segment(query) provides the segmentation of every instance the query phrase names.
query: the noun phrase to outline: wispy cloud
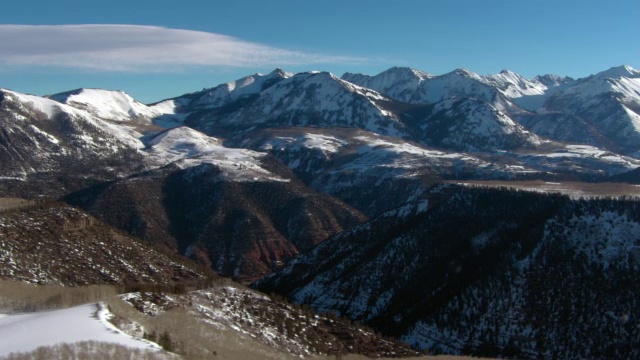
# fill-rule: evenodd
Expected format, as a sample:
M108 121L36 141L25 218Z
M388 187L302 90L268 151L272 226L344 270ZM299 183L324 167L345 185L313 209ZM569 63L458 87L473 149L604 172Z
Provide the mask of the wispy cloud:
M365 62L362 58L317 54L277 48L250 42L220 34L197 31L149 26L127 25L0 25L0 66L14 66L63 67L96 71L129 72L177 71L190 67L250 67L272 65L291 65Z

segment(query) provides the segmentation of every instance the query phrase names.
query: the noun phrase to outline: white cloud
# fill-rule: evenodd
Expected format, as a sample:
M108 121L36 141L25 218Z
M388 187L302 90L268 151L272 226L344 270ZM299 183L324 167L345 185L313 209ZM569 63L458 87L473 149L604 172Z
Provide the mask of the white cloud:
M250 67L272 65L296 65L320 63L345 63L364 62L361 58L347 57L308 53L277 48L250 42L224 35L205 32L149 26L127 25L0 25L0 66L34 66L45 67L50 66L102 71L144 72L181 70L187 67Z

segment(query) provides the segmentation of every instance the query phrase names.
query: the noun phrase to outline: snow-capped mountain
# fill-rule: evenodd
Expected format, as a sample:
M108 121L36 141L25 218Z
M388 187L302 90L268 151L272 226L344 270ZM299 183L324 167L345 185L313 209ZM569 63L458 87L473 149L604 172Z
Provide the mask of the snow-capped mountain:
M7 90L0 90L0 140L1 176L0 186L6 194L29 196L29 192L38 189L44 194L55 194L60 195L67 191L80 188L88 183L115 177L139 170L143 165L143 160L138 151L144 145L135 137L141 135L130 128L122 128L104 121L84 111L45 98L23 94Z
M238 80L226 83L207 90L183 96L169 100L179 103L181 106L186 107L191 111L196 110L210 109L224 106L250 96L257 94L280 81L295 75L292 73L286 72L281 69L277 69L266 75L258 73L242 78ZM161 106L165 102L160 102L154 106Z
M548 86L537 80L528 80L510 71L482 77L462 68L438 77L409 68L393 68L373 77L347 73L344 77L402 98L394 99L323 72L292 74L278 69L266 75L256 74L200 92L184 95L150 106L143 105L121 92L92 89L81 89L51 96L59 102L6 90L3 104L17 104L6 117L30 118L29 124L12 121L7 123L13 135L20 124L24 139L37 143L43 151L35 152L26 163L20 163L27 153L22 146L6 150L5 178L24 179L26 173L39 173L61 167L51 163L66 164L72 150L60 147L58 135L42 125L64 128L68 118L104 133L104 137L85 134L80 129L71 135L70 142L96 157L110 158L116 148L139 160L127 161L129 168L113 171L112 176L131 174L133 168L148 169L173 163L182 168L208 163L228 169L228 174L244 174L245 178L268 176L259 165L262 152L269 152L282 160L309 184L326 192L329 187L317 184L336 184L334 175L347 173L349 167L342 163L341 172L328 172L331 156L320 157L317 165L306 162L310 157L297 160L305 167L296 166L295 159L301 152L286 145L284 150L275 151L276 145L258 141L261 130L265 133L281 127L301 129L296 136L314 135L309 127L318 127L325 136L332 138L338 127L359 129L396 138L401 149L403 139L411 139L420 150L396 152L391 163L412 153L443 153L418 162L423 170L413 172L450 178L461 175L484 178L519 177L523 174L566 173L580 169L579 173L606 176L630 171L635 161L622 158L611 163L608 156L599 160L589 154L601 151L615 152L624 149L633 156L632 145L637 114L633 110L638 106L637 71L621 66L576 82L552 76L544 77L558 86ZM586 116L580 106L602 106L602 101L617 112L607 112L607 128ZM600 147L591 152L557 151L565 146L548 141L543 137ZM518 101L546 97L545 107L537 112L522 110L507 97ZM340 154L362 142L352 137L336 137L350 146L340 146ZM374 164L373 155L362 153L356 157L372 169L383 168ZM244 163L243 169L255 169L255 173L230 171L237 168L237 164ZM28 162L38 160L42 165L28 167ZM254 153L239 149L248 146L259 153ZM213 138L192 128L219 136ZM597 108L590 115L606 112ZM501 156L488 156L498 150ZM616 127L623 129L613 137ZM50 121L35 121L36 116Z
M293 73L288 73L279 68L266 75L258 73L244 77L238 80L219 85L215 87L165 100L152 104L148 107L162 114L155 118L155 123L161 126L168 127L180 126L192 113L220 108L233 104L242 104L250 102L253 97L257 94L280 81L293 76Z
M553 74L547 74L543 75L539 75L534 78L534 80L544 85L548 88L554 87L562 85L567 84L574 81L574 79L570 77L563 77Z
M447 149L472 152L477 151L491 151L522 148L530 148L542 145L544 141L534 134L529 132L521 125L512 120L509 116L487 102L472 98L465 97L459 98L455 97L442 100L428 106L405 113L422 132L419 136L423 143L428 145Z
M116 121L137 121L143 123L150 123L151 119L161 116L160 112L137 101L127 94L121 91L112 91L100 89L77 89L72 91L50 95L48 98L73 107L85 110L89 113L99 118Z
M374 76L370 76L361 74L347 73L343 74L341 78L352 83L371 89L373 89L394 99L409 103L419 103L421 99L419 93L420 86L424 81L433 77L433 75L415 69L404 67L393 67Z
M405 135L404 127L393 113L385 108L384 104L391 101L374 91L351 84L325 72L315 72L301 73L291 76L283 72L275 72L265 77L273 79L274 74L280 74L279 81L264 81L260 87L251 87L252 92L248 95L244 92L236 99L231 98L231 102L206 102L208 111L197 111L199 106L197 101L178 108L178 115L185 117L185 124L211 134L246 130L258 127L297 126L342 127L358 127L385 134L400 136ZM225 84L222 88L218 87L214 93L222 92L227 94L230 84ZM216 107L211 104L221 105Z
M481 77L481 80L487 84L499 89L501 93L509 98L515 98L532 95L542 95L548 90L548 86L537 79L530 80L516 73L509 70L503 70L498 74L487 75ZM548 81L545 77L545 81L550 84L554 82Z
M431 104L449 98L471 98L488 103L536 134L558 141L582 143L598 146L613 151L621 151L632 156L638 156L638 129L640 125L640 117L637 110L640 106L639 72L628 66L619 66L585 78L576 80L555 75L542 75L531 80L506 69L498 74L481 76L462 68L440 76L406 76L414 70L408 69L403 71L393 68L373 77L357 74L345 74L345 78L359 85L368 86L394 99L419 104Z
M373 89L391 98L410 103L431 103L452 97L470 97L489 102L493 101L496 91L510 99L526 96L543 95L551 88L571 82L571 78L564 78L550 74L528 79L510 70L504 70L499 73L481 76L466 69L457 69L449 73L437 76L415 69L393 67L374 76L370 76L362 74L345 73L341 78L356 84Z
M620 66L576 81L553 93L544 103L543 107L545 111L566 113L579 117L610 141L618 146L617 150L632 154L640 152L640 89L640 72L626 66Z
M449 98L465 98L469 97L488 102L493 102L499 92L496 87L486 83L482 77L466 69L458 69L443 75L435 76L409 68L392 68L373 77L357 74L348 73L343 76L344 80L351 81L358 85L371 88L391 98L398 100L415 104L431 104Z

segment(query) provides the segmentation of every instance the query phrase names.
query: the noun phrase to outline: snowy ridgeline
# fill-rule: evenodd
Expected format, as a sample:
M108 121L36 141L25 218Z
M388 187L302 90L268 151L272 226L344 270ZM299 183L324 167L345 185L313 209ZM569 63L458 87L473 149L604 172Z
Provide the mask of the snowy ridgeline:
M528 80L510 71L484 77L462 69L441 76L433 76L413 69L393 68L377 76L347 74L341 79L325 72L288 73L278 70L266 75L256 74L200 92L188 94L147 106L136 101L123 92L97 89L80 89L44 98L1 89L3 119L12 148L1 154L3 162L0 166L6 180L24 180L41 173L87 174L105 180L172 164L182 168L208 164L219 166L223 171L222 177L239 181L284 181L282 177L270 173L260 162L266 151L287 162L296 175L319 177L349 177L352 171L365 169L372 176L423 176L426 168L446 178L455 177L493 179L570 177L576 175L591 180L624 173L640 166L640 161L622 155L638 156L637 141L640 137L640 116L635 111L640 103L640 73L628 67L611 69L584 79L572 80L549 76ZM318 162L296 162L296 154L321 151L324 162L343 165L327 174ZM290 138L259 139L254 132L265 129L293 128L300 129ZM524 110L513 103L531 98L545 105ZM337 135L346 127L363 131L350 137ZM226 146L229 139L246 139L236 149ZM314 185L318 189L332 193L341 191Z

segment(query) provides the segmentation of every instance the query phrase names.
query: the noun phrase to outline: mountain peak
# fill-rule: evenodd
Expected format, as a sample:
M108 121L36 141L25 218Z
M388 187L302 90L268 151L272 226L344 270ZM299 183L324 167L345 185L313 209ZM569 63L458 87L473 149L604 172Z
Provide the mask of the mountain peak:
M116 94L119 96L125 96L131 98L127 93L121 90L111 90L99 88L89 88L79 88L46 96L46 97L56 101L65 103L67 99L73 96L83 94L87 94L91 93L94 95L100 94L104 95L111 94L111 95Z
M80 88L78 89L47 96L51 99L61 103L85 110L93 115L101 118L122 121L127 121L136 118L143 118L152 119L160 114L139 102L123 91L117 90L108 90L97 88Z
M452 75L464 77L469 78L478 79L479 81L480 77L477 74L464 68L458 68L441 76L452 76Z
M278 67L277 67L266 76L270 78L278 77L283 78L287 78L292 76L296 73L288 72L284 71L282 68Z
M618 78L622 77L635 78L640 76L640 71L637 70L627 65L620 65L622 66L613 67L609 69L599 73L595 74L595 76L611 78Z
M425 79L433 77L433 75L410 67L399 67L395 66L378 74L379 75L390 73L400 74L408 76L416 77L421 81Z
M562 77L558 75L552 74L545 74L543 75L538 75L533 79L537 81L548 87L548 88L557 86L574 81L574 79L570 77Z
M486 79L489 78L494 78L494 79L499 77L504 79L508 79L515 82L523 82L530 81L523 76L513 71L506 69L502 69L499 73L495 75L490 75L484 76L482 77Z

